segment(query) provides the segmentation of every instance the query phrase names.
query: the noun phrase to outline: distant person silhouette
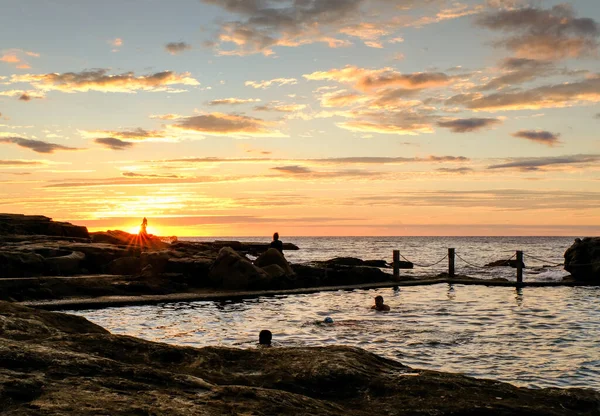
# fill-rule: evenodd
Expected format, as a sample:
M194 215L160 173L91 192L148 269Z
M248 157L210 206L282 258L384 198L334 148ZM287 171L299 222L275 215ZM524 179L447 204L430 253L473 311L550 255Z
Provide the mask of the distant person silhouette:
M273 240L270 244L270 247L273 248L277 249L279 252L283 254L283 243L279 240L279 236L278 232L275 232L273 235Z
M148 222L146 218L147 217L144 217L141 225L140 234L145 235L147 234L147 226Z
M377 311L390 311L390 307L389 306L384 304L384 300L382 296L376 296L375 299L375 305L372 306L371 309L375 309Z
M272 335L271 331L267 330L262 330L259 334L259 346L267 347L271 347Z

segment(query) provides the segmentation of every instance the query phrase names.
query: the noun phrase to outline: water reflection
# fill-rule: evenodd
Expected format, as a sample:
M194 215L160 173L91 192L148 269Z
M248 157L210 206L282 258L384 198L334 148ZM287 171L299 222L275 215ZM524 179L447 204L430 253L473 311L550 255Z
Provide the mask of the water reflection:
M76 312L116 333L187 346L221 345L254 349L260 329L272 330L274 344L282 346L308 346L341 344L361 347L386 357L398 359L413 367L464 373L473 376L499 379L521 385L547 387L571 386L600 388L600 371L596 364L600 362L600 323L596 317L600 315L599 288L527 288L528 302L523 302L523 289L439 284L426 287L404 287L400 289L358 290L257 298L244 301L174 303L155 306L141 306ZM391 308L390 312L380 313L370 309L375 295L382 295ZM332 317L335 325L316 325L328 316Z
M519 307L521 307L523 303L523 288L517 288L515 289L516 297L515 295L516 305Z

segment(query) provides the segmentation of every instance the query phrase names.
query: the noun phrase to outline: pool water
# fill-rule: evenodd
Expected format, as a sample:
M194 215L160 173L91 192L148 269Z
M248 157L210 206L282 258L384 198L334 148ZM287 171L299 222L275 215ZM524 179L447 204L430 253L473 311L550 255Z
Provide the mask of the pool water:
M600 288L579 287L515 288L439 284L431 286L405 287L398 289L360 290L256 298L237 302L185 302L146 306L137 306L69 312L81 315L117 334L125 334L149 340L196 347L215 345L245 348L255 347L260 329L272 330L275 346L304 346L343 345L356 346L416 368L462 373L474 377L495 379L529 387L587 387L600 390ZM375 295L382 295L392 312L377 312L370 309ZM321 323L327 315L334 319L333 325Z

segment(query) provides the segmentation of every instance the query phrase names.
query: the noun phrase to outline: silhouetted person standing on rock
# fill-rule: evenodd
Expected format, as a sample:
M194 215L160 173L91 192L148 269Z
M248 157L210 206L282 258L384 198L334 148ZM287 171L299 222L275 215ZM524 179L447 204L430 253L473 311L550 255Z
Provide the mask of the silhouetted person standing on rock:
M279 236L278 232L275 232L273 235L273 240L270 244L270 247L273 248L277 249L279 251L283 254L283 243L279 240Z
M141 225L140 234L145 235L147 234L147 224L148 222L146 218L144 217Z

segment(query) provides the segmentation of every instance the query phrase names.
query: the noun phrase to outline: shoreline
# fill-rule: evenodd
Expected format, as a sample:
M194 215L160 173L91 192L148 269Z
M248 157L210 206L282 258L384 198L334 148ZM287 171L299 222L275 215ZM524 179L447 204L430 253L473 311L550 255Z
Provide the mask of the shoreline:
M426 286L441 284L475 285L518 288L533 287L571 287L590 286L595 287L599 285L586 282L570 281L564 282L560 281L552 282L529 282L521 283L506 281L487 281L480 279L468 278L434 278L434 279L395 281L359 284L353 285L342 285L289 289L271 290L233 291L206 291L184 292L159 295L111 296L104 296L92 298L74 298L66 299L14 302L17 304L44 310L55 311L93 309L145 305L154 305L162 303L182 302L239 300L285 295L309 294L327 291L354 290L362 290L399 287Z

